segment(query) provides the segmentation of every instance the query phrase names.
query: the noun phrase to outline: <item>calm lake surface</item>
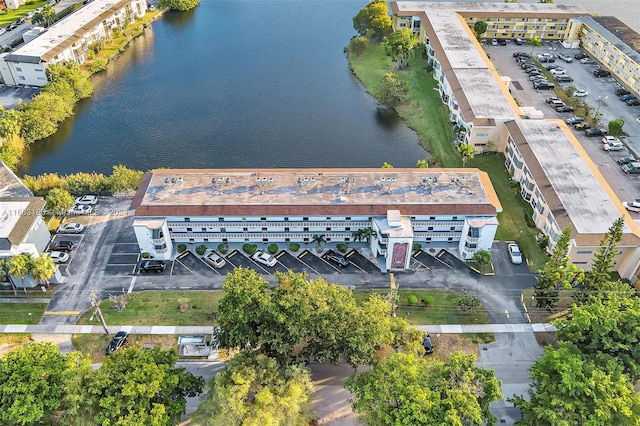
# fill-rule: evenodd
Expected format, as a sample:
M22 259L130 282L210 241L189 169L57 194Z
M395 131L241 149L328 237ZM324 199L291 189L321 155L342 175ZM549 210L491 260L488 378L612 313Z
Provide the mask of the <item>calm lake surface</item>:
M195 168L356 167L380 167L385 161L397 167L415 167L416 161L429 155L418 145L418 136L394 114L380 110L358 81L350 73L343 49L353 34L352 18L368 1L275 1L203 0L195 11L184 13L169 13L152 25L152 29L134 41L123 55L112 63L108 71L94 77L95 95L76 107L76 116L63 124L56 135L34 144L21 173L34 175L49 172L65 174L80 171L109 172L115 163L144 170L160 167Z

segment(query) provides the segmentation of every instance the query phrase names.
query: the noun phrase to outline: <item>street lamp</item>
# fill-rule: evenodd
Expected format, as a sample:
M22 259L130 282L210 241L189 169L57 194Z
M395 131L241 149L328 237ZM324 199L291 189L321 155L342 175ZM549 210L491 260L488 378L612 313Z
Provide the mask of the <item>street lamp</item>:
M594 115L595 122L596 126L598 125L599 121L599 115L598 117L599 111L604 101L605 102L608 98L608 96L599 96L597 100L597 103L598 105Z

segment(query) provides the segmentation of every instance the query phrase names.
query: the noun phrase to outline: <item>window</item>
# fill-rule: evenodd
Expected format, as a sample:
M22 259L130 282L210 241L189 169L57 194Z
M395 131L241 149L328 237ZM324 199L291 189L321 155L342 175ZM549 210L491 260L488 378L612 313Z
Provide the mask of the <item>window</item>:
M193 231L192 230L192 228L191 229L190 227L185 229L189 232Z
M16 71L21 72L22 72L22 71L21 67L16 67Z
M592 254L592 251L588 251L585 250L581 251L577 251L577 254Z
M265 217L261 217L260 221L261 219L261 221L265 221L268 219Z
M205 228L201 228L202 232L206 232L207 229Z
M186 222L190 222L190 217L189 219L188 217L183 220Z
M24 76L23 76L19 76L19 80L23 80L24 82L25 78Z

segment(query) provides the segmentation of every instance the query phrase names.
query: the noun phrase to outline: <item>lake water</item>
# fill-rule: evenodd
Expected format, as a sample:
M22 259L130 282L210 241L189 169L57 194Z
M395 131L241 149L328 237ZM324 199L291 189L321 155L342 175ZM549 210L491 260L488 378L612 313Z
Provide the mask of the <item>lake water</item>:
M380 167L386 161L397 167L415 167L416 161L429 155L418 145L417 135L394 114L380 109L350 72L343 50L353 33L352 18L368 1L279 1L204 0L193 12L167 14L158 21L103 73L94 78L95 95L77 106L75 117L64 123L56 135L34 144L21 172L34 175L46 172L70 173L78 171L110 172L114 163L145 170L160 167L195 168Z

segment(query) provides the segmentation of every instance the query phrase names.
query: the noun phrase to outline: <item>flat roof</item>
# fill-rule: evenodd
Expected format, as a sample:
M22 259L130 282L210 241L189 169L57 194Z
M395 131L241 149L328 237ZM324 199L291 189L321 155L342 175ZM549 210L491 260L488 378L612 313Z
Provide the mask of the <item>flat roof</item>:
M399 210L404 214L468 214L491 215L503 210L486 173L477 169L381 169L374 169L191 169L157 169L145 175L132 204L137 216L178 216L231 215L290 214L318 215L339 214L386 214L386 210Z
M612 16L604 16L600 17L582 17L581 21L596 31L602 36L636 63L640 64L640 34L617 18Z
M625 233L633 233L640 236L640 229L630 217L596 167L566 126L561 120L515 120L505 124L524 158L525 162L545 200L559 225L563 228L567 226L569 220L575 232L582 234L596 234L591 242L598 244L602 235L607 232L614 221L625 215Z
M0 160L0 197L32 197L33 193L24 184L21 179L2 162Z
M38 37L19 48L4 59L11 61L37 63L50 60L78 40L82 38L84 34L123 6L129 4L132 0L94 0L81 8L54 24Z
M539 17L544 17L556 15L566 16L585 15L591 14L582 6L576 4L568 5L564 4L542 3L523 3L487 2L450 2L442 1L399 1L391 3L393 13L399 12L405 14L420 11L430 11L434 12L451 11L464 14L478 12L486 15L505 16L517 16L521 14L526 15L536 14Z
M35 221L42 216L45 205L44 199L36 197L0 197L0 249L4 250L8 250L11 245L22 243Z

